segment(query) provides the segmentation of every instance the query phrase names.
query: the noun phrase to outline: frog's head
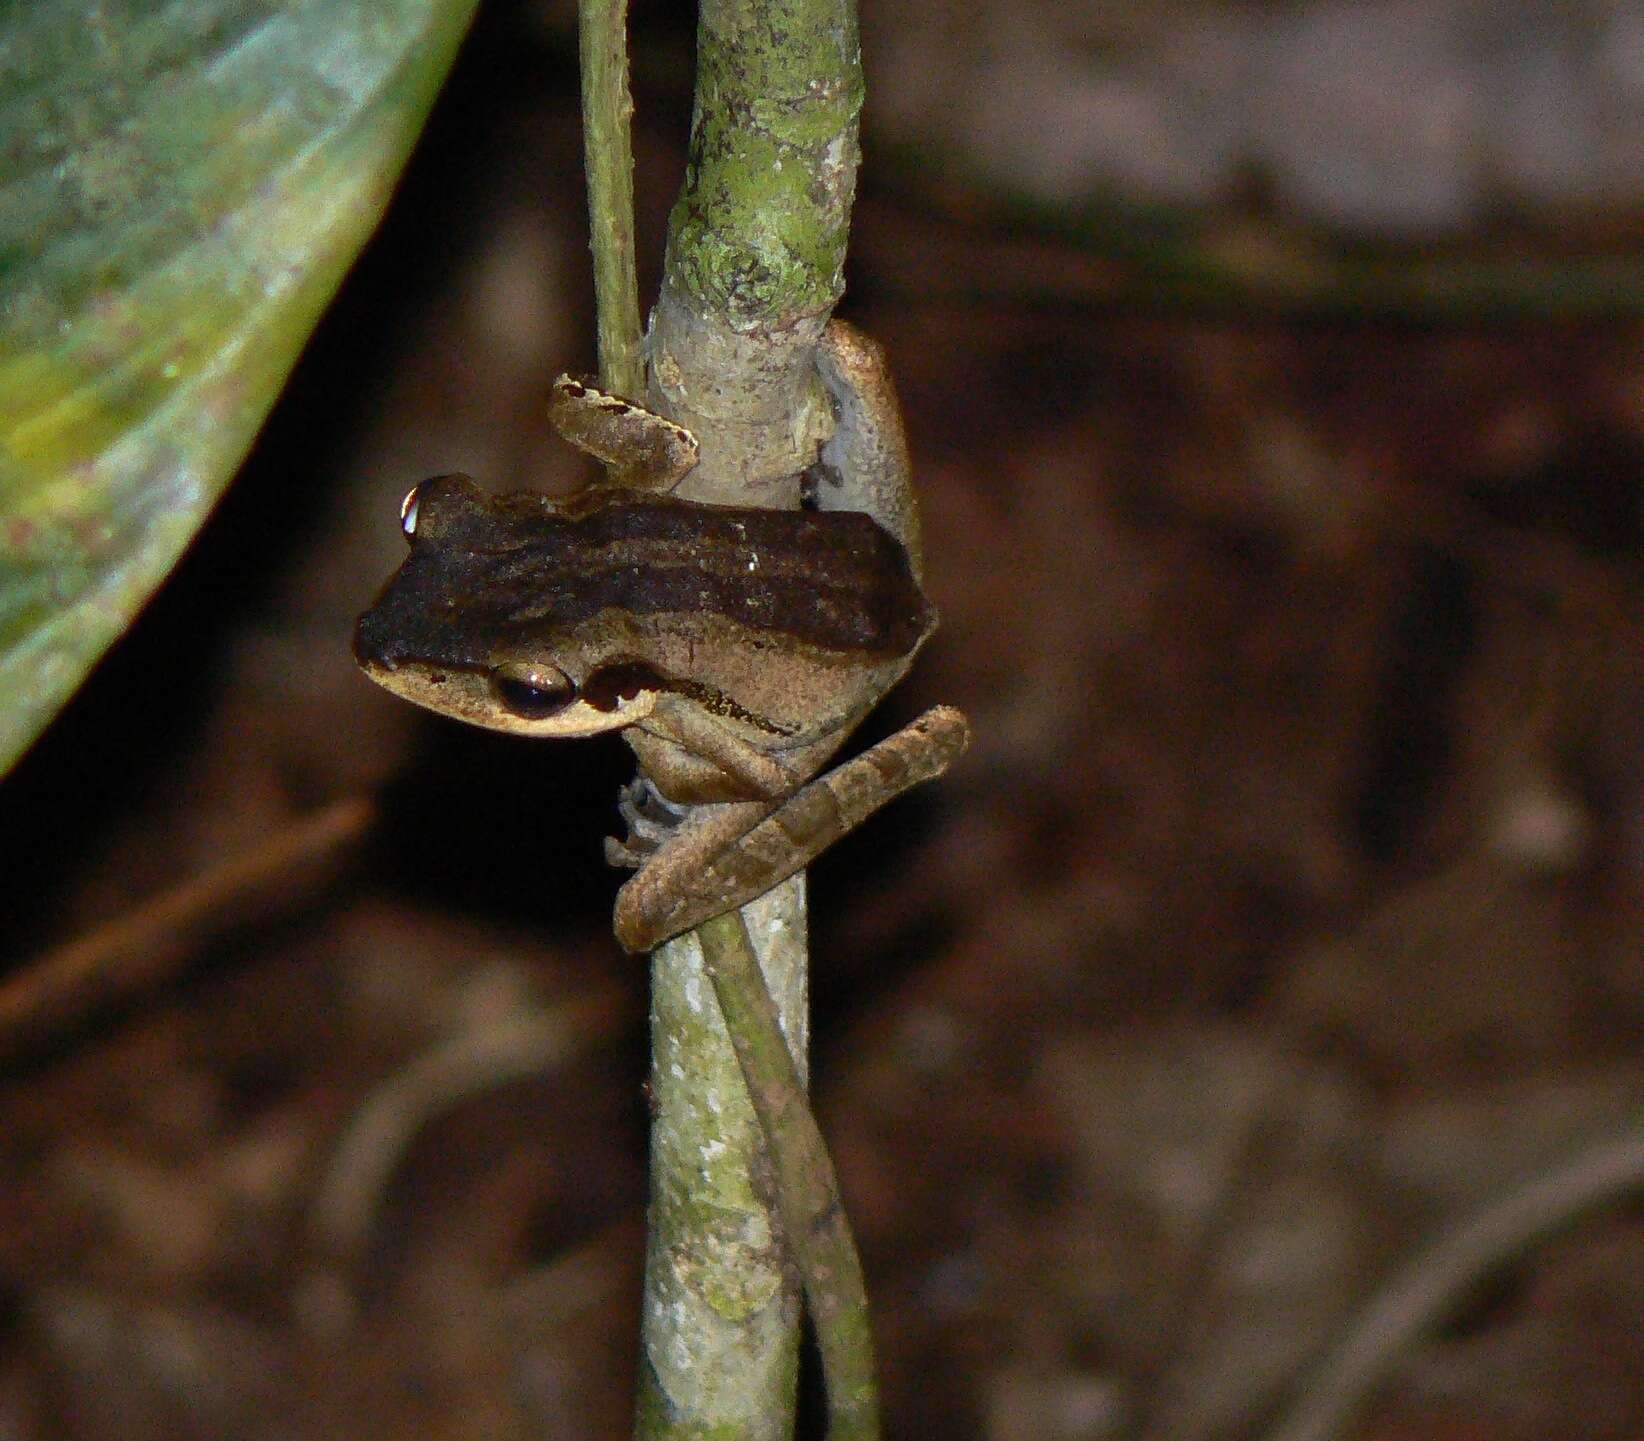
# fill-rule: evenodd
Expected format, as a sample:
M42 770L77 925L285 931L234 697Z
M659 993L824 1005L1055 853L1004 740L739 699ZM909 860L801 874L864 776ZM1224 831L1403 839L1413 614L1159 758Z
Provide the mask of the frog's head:
M597 614L568 625L555 603L553 559L563 554L569 577L576 564L574 528L545 497L525 494L490 497L465 475L448 475L425 481L405 496L400 519L411 553L355 627L354 653L366 675L405 700L471 724L522 735L578 737L627 726L649 714L667 680L642 661L621 653L620 640Z

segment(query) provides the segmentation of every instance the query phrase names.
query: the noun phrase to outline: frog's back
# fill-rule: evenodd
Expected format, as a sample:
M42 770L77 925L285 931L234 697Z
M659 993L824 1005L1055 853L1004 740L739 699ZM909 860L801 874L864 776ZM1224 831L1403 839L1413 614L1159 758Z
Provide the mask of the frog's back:
M469 667L599 626L626 635L630 646L650 635L683 639L734 628L754 654L774 646L799 647L823 664L868 665L911 657L936 620L900 545L868 516L850 512L794 512L717 507L617 491L574 517L534 492L488 497L464 477L445 477L419 487L411 554L362 622L358 643L362 652Z

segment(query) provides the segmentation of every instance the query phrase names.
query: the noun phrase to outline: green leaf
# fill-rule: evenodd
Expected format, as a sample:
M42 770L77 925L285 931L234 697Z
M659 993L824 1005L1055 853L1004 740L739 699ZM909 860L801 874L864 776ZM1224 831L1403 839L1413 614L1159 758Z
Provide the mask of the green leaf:
M309 333L380 217L478 0L0 0L0 772L12 764L131 621L182 552L244 456Z

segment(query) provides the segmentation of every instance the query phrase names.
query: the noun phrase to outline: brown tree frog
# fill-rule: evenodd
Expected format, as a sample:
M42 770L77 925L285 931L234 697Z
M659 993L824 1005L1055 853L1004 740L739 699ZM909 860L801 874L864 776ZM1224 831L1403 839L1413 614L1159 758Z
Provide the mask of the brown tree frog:
M825 330L816 363L837 418L814 475L816 507L798 511L721 507L680 500L665 493L695 463L695 437L646 410L567 378L556 384L553 419L565 436L618 468L619 481L558 502L530 492L489 496L464 476L440 476L413 489L401 510L410 554L356 627L355 654L366 674L405 699L472 724L523 735L581 737L619 728L638 758L642 776L623 801L630 839L608 844L613 862L640 868L619 894L614 928L626 949L641 951L769 890L906 787L939 773L963 749L969 733L959 712L939 707L853 760L819 775L851 730L905 671L937 621L921 588L918 524L899 412L877 345L838 321Z

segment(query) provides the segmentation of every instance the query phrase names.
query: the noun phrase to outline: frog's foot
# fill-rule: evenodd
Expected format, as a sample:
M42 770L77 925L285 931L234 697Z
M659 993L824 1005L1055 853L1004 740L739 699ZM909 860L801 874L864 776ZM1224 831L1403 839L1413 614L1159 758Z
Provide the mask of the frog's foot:
M818 777L780 803L741 802L695 807L618 894L614 922L617 938L626 950L639 953L759 896L810 863L820 853L902 792L941 773L962 753L969 739L968 725L960 711L938 706L859 756Z
M638 869L644 865L676 831L687 812L687 808L669 803L641 773L622 789L619 799L619 812L626 827L626 838L606 837L605 854L608 865L619 868Z
M662 492L670 492L697 463L700 447L694 433L637 404L568 375L562 375L554 382L549 403L549 420L563 438L613 468L613 482L626 488Z

